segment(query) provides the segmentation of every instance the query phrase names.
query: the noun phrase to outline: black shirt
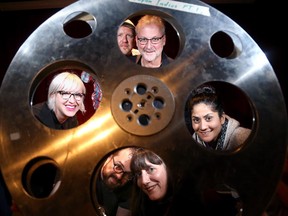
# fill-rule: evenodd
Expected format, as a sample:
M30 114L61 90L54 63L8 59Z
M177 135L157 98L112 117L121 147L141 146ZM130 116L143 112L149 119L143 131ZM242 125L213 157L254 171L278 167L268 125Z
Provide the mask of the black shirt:
M104 183L101 178L100 175L97 180L96 191L97 189L96 194L98 202L99 205L103 207L107 216L115 216L117 212L118 206L119 206L125 209L129 209L130 203L130 199L132 187L132 181L127 182L124 186L114 190L109 189Z
M69 117L63 124L59 123L59 122L53 110L50 110L46 102L42 102L44 103L40 103L33 106L33 112L37 119L44 124L49 127L55 129L69 129L78 126L78 123L77 116Z

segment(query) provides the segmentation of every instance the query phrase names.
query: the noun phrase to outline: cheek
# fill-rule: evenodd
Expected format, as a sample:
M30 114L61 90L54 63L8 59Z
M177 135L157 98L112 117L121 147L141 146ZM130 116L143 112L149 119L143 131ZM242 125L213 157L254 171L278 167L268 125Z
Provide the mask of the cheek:
M211 128L215 129L216 130L222 129L221 128L221 122L219 121L216 121L212 122L209 124Z
M212 122L214 123L210 125L211 129L212 127L215 133L215 135L218 135L221 131L222 126L220 121L216 121L218 122Z
M137 177L137 182L136 182L138 187L141 188L142 182L142 178L141 177Z
M194 131L198 129L196 128L199 128L199 124L192 123L192 127Z

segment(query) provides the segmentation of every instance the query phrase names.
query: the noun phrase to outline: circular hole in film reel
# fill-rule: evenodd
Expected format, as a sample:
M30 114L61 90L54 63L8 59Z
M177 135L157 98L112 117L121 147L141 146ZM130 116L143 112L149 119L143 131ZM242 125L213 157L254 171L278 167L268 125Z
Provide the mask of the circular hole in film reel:
M187 128L198 145L202 147L206 150L216 150L220 153L227 152L225 153L237 151L244 147L253 137L253 132L257 126L256 125L255 107L249 98L242 90L230 83L219 81L212 81L204 83L192 90L187 102L186 107L185 116ZM223 137L220 140L219 137Z
M42 198L46 198L52 195L56 192L59 187L61 183L61 176L59 166L57 163L50 158L44 157L37 157L28 162L23 171L22 176L22 183L24 188L29 195L35 198L41 199Z
M90 119L99 107L102 99L102 91L97 77L88 67L81 63L76 61L59 61L61 62L56 62L42 69L34 80L31 90L31 105L33 114L41 123L50 128L55 129L70 129L78 126L84 123ZM75 93L80 94L84 93L78 101L75 97ZM73 93L64 99L62 93ZM48 110L54 110L52 112Z

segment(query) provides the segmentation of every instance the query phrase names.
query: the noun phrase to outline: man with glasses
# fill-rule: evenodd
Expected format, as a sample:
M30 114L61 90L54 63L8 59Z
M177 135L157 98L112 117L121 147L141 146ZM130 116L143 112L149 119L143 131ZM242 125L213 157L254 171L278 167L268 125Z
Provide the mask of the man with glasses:
M136 63L144 67L154 68L158 68L162 66L167 64L173 60L166 55L163 51L166 41L165 28L165 24L162 18L154 15L145 15L140 18L135 28L136 32L136 44L139 51L141 55L137 56Z
M130 162L133 154L137 148L129 147L118 150L109 156L104 162L101 168L97 178L96 187L96 195L98 203L101 207L102 215L109 216L121 216L130 215L130 202L129 200L131 195L132 181L131 181L133 177L130 168Z
M86 89L84 84L78 75L68 72L63 72L56 75L53 79L49 86L48 92L48 96L47 102L43 102L33 106L33 110L34 114L38 120L47 126L54 129L69 129L78 126L78 122L76 114L79 110L80 112L85 113L85 109L84 100L86 92Z

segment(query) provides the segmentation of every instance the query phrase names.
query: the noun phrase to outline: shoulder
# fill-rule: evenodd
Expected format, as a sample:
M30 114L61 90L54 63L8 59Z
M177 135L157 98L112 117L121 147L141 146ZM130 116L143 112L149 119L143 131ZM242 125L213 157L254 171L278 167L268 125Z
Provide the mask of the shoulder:
M251 133L251 130L247 128L241 127L236 127L234 131L232 135L231 133L231 143L233 143L237 145L238 146L239 146L243 145L248 138Z
M43 103L39 103L32 106L32 108L34 115L39 116L40 114L43 110L49 110L48 106L46 102L41 102Z
M76 115L72 117L69 117L63 124L63 128L65 129L69 129L77 127L79 124L78 120Z
M167 54L163 52L162 55L162 65L166 65L172 62L173 61L175 60L167 55Z
M142 55L140 54L138 55L136 55L135 58L135 60L136 58L135 63L141 65L141 60L140 62Z
M131 55L126 57L129 58L132 62L136 63L137 61L137 55Z
M234 133L232 134L243 135L248 134L248 136L251 132L251 129L245 128L240 126L240 122L237 120L233 118L228 116L227 114L226 117L228 120L228 130L229 130Z
M249 136L251 132L251 129L245 128L240 126L240 124L237 120L230 117L228 117L228 124L226 133L228 137L227 137L230 147L234 147L241 146L246 141Z

